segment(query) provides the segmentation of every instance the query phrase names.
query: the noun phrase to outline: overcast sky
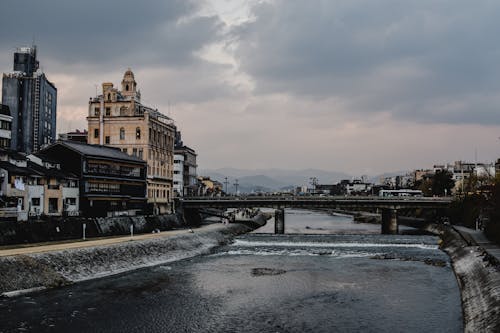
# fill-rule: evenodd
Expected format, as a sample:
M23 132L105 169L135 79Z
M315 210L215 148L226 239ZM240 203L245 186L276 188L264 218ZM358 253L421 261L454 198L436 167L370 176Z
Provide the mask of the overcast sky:
M135 1L0 0L0 72L11 72L14 48L37 43L41 67L58 89L58 132L86 128L88 101L102 82L109 81L119 85L127 67L133 70L145 104L155 107L174 118L186 144L197 150L199 167L203 169L223 167L253 168L317 168L359 175L430 167L434 164L464 160L474 161L476 150L479 161L491 162L500 156L500 46L498 42L500 1L430 0L323 0L246 0L149 0Z

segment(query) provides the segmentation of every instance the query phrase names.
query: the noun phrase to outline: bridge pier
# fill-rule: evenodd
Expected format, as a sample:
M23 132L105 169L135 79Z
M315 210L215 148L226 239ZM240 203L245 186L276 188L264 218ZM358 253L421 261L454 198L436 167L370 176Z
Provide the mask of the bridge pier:
M381 230L382 234L397 234L398 232L398 228L397 209L389 209L386 208L382 209L382 225Z
M284 234L285 228L285 214L284 209L277 209L275 212L275 218L274 216L275 222L275 234Z

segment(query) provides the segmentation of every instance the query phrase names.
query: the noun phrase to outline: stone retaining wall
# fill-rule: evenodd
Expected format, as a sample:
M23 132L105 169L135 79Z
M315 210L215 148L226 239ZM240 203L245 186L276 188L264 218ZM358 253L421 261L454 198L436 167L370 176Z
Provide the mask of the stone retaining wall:
M452 260L452 264L461 290L461 294L464 317L464 332L500 332L500 268L497 262L493 260L483 249L477 246L469 246L455 230L448 226L435 225L431 224L426 227L427 231L440 235L443 240L442 248L446 251Z
M38 290L42 288L50 288L85 280L102 277L140 268L164 263L208 253L214 248L230 241L234 236L248 232L267 223L268 216L260 214L250 223L236 223L228 225L218 224L199 229L195 229L194 233L175 235L120 243L89 248L82 248L42 253L4 257L0 257L0 293L6 295L24 290Z

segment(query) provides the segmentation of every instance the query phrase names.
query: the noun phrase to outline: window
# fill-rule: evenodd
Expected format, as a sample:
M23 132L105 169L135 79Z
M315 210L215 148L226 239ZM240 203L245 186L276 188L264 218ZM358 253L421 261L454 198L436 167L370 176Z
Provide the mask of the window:
M180 171L176 170L172 173L176 174L180 174Z
M132 154L133 156L137 156L137 148L133 148L133 153Z
M99 136L99 129L97 128L95 129L94 130L94 138L98 138Z
M78 181L76 180L69 180L67 184L67 187L73 188L77 188L78 186Z
M74 205L72 206L76 205L76 198L72 197L68 197L67 199L66 197L66 205Z
M120 140L124 140L125 138L125 130L122 126L122 128L120 128Z
M125 90L128 91L129 89L129 85L127 83L126 88Z
M141 137L141 131L139 127L137 127L136 130L136 139L140 139Z
M111 100L111 95L112 94L108 93L108 100Z
M40 206L40 198L32 198L31 201L32 206Z
M58 211L58 198L49 198L49 213L57 213Z
M105 112L106 116L110 116L111 114L111 108L110 107L106 107Z
M106 136L105 138L105 142L106 144L110 144L110 136Z
M138 157L142 159L143 159L143 150L141 147L138 152Z
M94 115L97 116L101 115L100 114L100 110L99 107L95 107L94 111Z
M128 153L128 149L127 148L123 148L123 152L127 154Z

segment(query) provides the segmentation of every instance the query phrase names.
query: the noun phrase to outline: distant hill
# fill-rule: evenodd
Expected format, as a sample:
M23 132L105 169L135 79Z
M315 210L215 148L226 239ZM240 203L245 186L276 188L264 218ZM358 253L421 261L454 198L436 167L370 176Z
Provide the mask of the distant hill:
M345 173L315 169L292 170L280 169L264 169L250 170L231 168L223 168L219 169L213 169L199 170L199 175L208 176L224 184L225 177L228 177L228 192L234 192L235 188L234 185L236 179L238 179L239 187L239 191L247 193L262 191L275 191L297 186L308 185L311 177L316 177L319 184L329 184L336 183L343 179L351 179L351 176Z

